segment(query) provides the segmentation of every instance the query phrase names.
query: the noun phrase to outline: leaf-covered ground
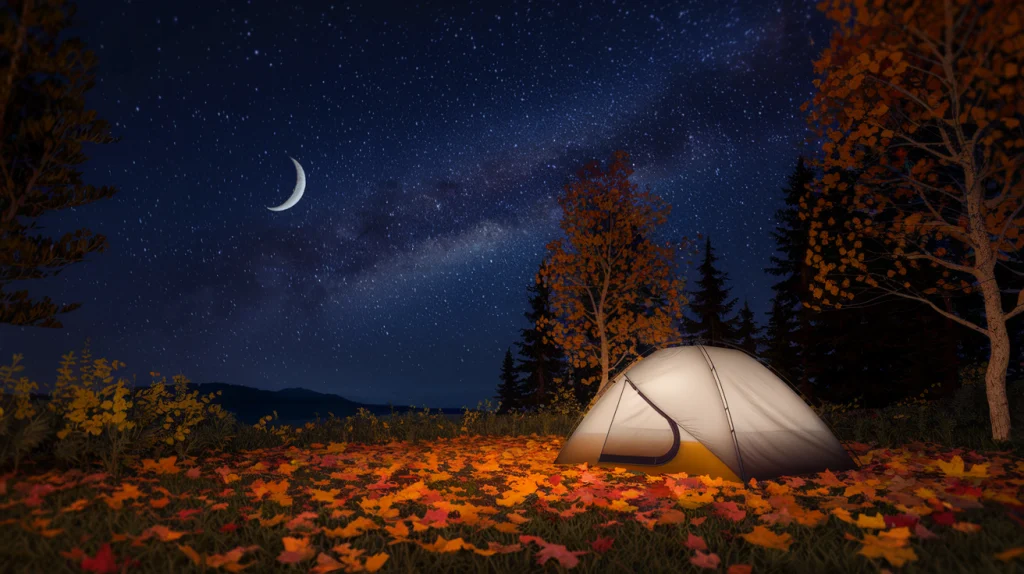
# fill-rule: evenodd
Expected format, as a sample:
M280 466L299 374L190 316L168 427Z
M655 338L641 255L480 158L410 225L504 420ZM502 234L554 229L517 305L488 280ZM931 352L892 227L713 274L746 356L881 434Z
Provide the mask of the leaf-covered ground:
M589 572L679 571L768 572L869 572L881 569L930 572L1011 571L1024 567L1024 508L1020 502L1024 462L1007 454L936 450L917 443L898 450L858 450L863 467L856 471L740 484L683 475L642 475L618 469L555 466L551 463L562 443L557 437L513 438L471 437L420 444L394 443L387 445L334 444L270 449L184 460L143 460L118 481L102 473L74 471L8 474L0 478L0 570L16 572L154 572L291 570L321 572L513 572L566 569Z

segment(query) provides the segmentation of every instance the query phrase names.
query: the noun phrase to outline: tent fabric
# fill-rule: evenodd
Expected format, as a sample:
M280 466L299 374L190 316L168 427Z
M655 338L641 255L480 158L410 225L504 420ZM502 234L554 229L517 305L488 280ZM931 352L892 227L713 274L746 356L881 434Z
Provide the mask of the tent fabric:
M766 479L786 475L855 468L855 464L822 420L782 381L759 362L742 351L702 345L661 349L630 367L611 382L564 445L555 463L624 467L649 472L682 472L711 475L731 480Z

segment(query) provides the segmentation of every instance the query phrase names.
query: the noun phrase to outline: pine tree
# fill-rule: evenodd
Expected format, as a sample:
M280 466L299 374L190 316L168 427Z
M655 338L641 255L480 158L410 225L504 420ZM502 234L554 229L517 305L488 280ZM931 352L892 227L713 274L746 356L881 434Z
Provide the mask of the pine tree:
M498 412L503 414L516 411L523 408L523 389L516 370L513 356L510 348L508 348L502 364L500 378L500 382L497 388L497 394L496 399L501 404Z
M84 228L55 239L37 232L42 229L35 220L49 212L80 206L115 195L113 187L97 187L83 183L79 166L86 161L83 143L104 144L113 142L107 123L96 118L94 111L86 109L85 94L92 87L95 59L79 39L63 39L75 10L65 0L8 0L0 11L0 176L0 323L58 328L62 326L55 316L77 309L78 303L57 305L48 297L30 298L27 291L8 291L11 281L46 278L106 247L106 238Z
M787 187L783 188L785 207L775 212L776 228L772 235L777 245L778 255L770 258L772 266L766 269L768 273L781 279L771 287L774 292L769 320L766 358L771 365L799 387L800 391L809 398L813 396L808 365L811 346L814 314L801 303L809 297L808 286L814 273L805 262L809 236L809 222L799 218L799 203L814 179L814 172L806 166L804 158L800 157L793 172L789 177Z
M736 302L735 298L729 301L730 288L725 287L729 275L715 267L717 258L714 254L710 238L706 238L704 260L698 268L700 276L697 281L698 289L691 294L687 315L682 319L682 331L690 342L700 341L712 345L718 342L734 343L736 339L736 322L734 317L729 317Z
M754 314L750 308L748 303L745 299L743 306L738 315L738 324L736 332L736 345L755 357L758 356L761 339L760 335L762 328L756 323Z
M538 322L551 318L550 297L550 289L542 282L537 282L528 288L531 295L529 301L530 310L523 316L529 321L530 327L521 330L521 341L516 344L519 358L516 370L523 375L523 407L530 409L534 409L546 404L552 391L554 378L563 376L565 370L564 353L538 326Z
M789 381L799 381L798 375L803 371L795 371L800 367L802 349L794 340L793 335L798 326L796 308L784 302L786 297L777 294L771 300L771 306L768 316L768 321L764 340L765 350L762 356L768 365L780 373Z

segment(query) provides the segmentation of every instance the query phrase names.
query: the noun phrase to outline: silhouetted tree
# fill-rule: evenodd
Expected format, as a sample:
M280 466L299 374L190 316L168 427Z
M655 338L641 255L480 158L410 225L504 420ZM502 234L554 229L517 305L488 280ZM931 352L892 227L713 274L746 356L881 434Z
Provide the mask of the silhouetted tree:
M544 334L538 326L551 318L550 297L550 290L543 282L536 282L527 289L531 295L529 299L530 310L523 315L529 322L529 327L521 331L521 341L516 344L518 357L517 371L523 375L523 408L534 409L547 403L550 397L554 379L563 376L565 369L564 353L550 337L545 338Z
M776 211L775 218L776 226L772 234L777 246L777 254L771 257L771 266L764 271L780 279L772 286L773 294L766 344L767 348L765 357L771 365L789 379L809 399L815 394L811 385L808 365L812 336L814 313L801 303L809 293L808 288L814 272L805 261L808 244L809 222L799 218L799 203L814 179L814 172L806 166L804 158L800 157L783 190L784 207Z
M698 268L699 276L697 283L698 289L692 293L689 299L689 312L682 318L682 331L687 339L692 342L700 341L712 345L718 342L734 343L736 339L736 318L730 316L737 300L729 298L730 288L725 287L729 274L716 268L715 264L718 259L714 254L710 239L706 238L703 261Z
M497 388L497 394L496 399L500 402L499 413L506 413L519 410L524 406L523 402L524 398L522 386L517 373L514 361L510 347L506 352L501 369L500 382Z
M762 328L756 323L754 314L750 308L748 302L744 300L744 304L739 313L737 318L738 322L736 332L735 345L741 348L752 355L757 356L759 352L759 348L761 344L761 339L760 335Z
M79 206L114 196L115 188L84 185L78 166L86 162L83 143L103 144L113 142L107 123L96 118L94 111L86 109L85 94L93 85L94 57L77 38L64 38L75 10L64 0L9 0L0 6L0 189L0 323L46 327L62 327L56 316L79 308L79 303L57 305L48 297L33 300L26 291L10 291L10 282L54 276L68 265L82 261L88 253L104 250L107 239L85 228L55 239L41 234L37 219L47 213Z

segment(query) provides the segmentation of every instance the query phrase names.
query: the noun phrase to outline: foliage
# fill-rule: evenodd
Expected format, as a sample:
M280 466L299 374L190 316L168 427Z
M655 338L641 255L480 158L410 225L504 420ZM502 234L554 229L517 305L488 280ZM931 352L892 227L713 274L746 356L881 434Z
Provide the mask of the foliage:
M416 443L400 441L377 445L336 442L271 447L234 453L205 452L199 457L138 459L121 478L101 473L39 469L1 477L0 551L10 571L269 571L293 565L314 572L344 571L517 572L567 569L585 572L690 572L713 567L729 572L856 572L907 567L928 572L1012 571L1024 546L1019 513L1024 460L1004 454L942 449L920 444L901 448L875 448L852 444L863 466L855 471L739 483L682 474L644 475L618 469L551 464L563 439L535 434L527 437L459 437Z
M49 327L62 327L56 316L77 309L79 303L57 305L48 296L34 301L26 290L8 291L11 282L46 278L106 247L106 238L83 228L55 239L41 232L36 219L49 212L85 205L114 195L115 189L84 184L79 166L87 160L82 144L104 144L113 142L107 123L96 118L94 111L86 109L85 95L94 83L92 72L96 60L79 39L65 38L74 11L65 0L11 0L0 7L0 137L0 304L0 323Z
M596 160L584 166L558 199L562 212L561 227L566 237L548 243L548 257L537 278L551 289L553 319L541 321L545 333L568 353L574 367L600 367L599 390L607 384L610 372L639 356L643 346L662 346L679 339L673 324L680 318L684 302L682 281L675 274L675 249L672 244L657 244L653 235L665 222L671 207L648 190L642 191L628 179L633 172L627 152L617 151L605 169Z
M731 344L737 341L737 318L730 316L737 300L729 298L730 288L725 286L729 275L715 267L717 259L708 236L705 241L704 258L698 270L700 276L697 282L698 289L693 292L689 298L689 312L694 318L684 316L682 322L682 330L686 337L693 342L700 341L711 344L726 342Z
M1024 4L1013 0L931 3L903 0L870 5L864 0L828 0L820 6L840 28L815 66L817 94L806 105L809 121L824 142L820 181L800 206L812 225L807 261L817 269L811 300L814 307L839 306L855 298L851 283L860 283L891 296L914 300L989 338L991 353L987 385L993 437L1006 440L1011 430L1004 383L1010 353L1006 321L1024 311L1024 290L1018 293L1019 275L1010 280L997 275L997 265L1021 270L1024 220L1024 134L1021 130L1024 84ZM983 321L969 318L950 310L944 295L981 293L984 304ZM854 215L846 221L828 216L836 208ZM839 260L826 256L825 251L838 252Z

